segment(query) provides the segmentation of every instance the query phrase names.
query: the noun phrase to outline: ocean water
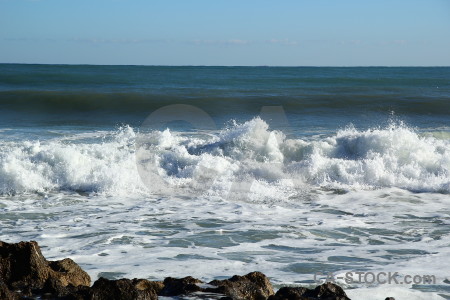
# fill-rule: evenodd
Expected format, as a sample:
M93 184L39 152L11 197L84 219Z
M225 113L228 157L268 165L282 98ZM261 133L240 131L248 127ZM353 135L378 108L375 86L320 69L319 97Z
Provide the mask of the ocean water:
M334 279L345 288L351 299L383 299L389 295L400 299L450 299L450 68L328 68L103 66L29 65L0 64L0 239L6 241L37 240L48 259L73 258L96 280L100 275L109 278L134 277L158 280L168 276L180 277L191 275L205 281L258 270L265 273L277 287L284 284L315 286L315 279ZM398 273L397 282L383 283L372 279L381 273ZM345 281L357 272L364 272L360 283ZM420 282L423 275L433 276L433 283ZM403 283L408 276L416 282Z

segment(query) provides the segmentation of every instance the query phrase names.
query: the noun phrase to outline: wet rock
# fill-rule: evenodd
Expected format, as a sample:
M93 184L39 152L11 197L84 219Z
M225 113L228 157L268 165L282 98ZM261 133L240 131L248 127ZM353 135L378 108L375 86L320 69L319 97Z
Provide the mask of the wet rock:
M14 300L19 299L19 296L11 291L9 289L5 283L0 280L0 299L10 300Z
M345 293L342 288L337 285L328 282L316 287L315 289L309 289L301 287L285 287L280 289L275 295L270 297L269 300L350 300Z
M159 281L151 281L144 279L133 279L133 283L138 290L152 290L158 295L162 291L164 287L164 283Z
M232 298L237 300L241 299L250 300L265 300L270 296L274 294L273 288L269 280L263 273L257 272L253 272L243 276L236 275L226 280L215 280L210 282L209 284L218 287L216 288L206 288L205 291L219 293L224 294Z
M15 292L21 296L44 295L66 295L72 291L64 289L67 286L90 286L90 276L84 271L72 260L67 258L59 261L47 261L42 254L38 245L35 241L11 244L0 241L0 278L9 290Z
M96 300L157 300L157 292L161 287L161 283L153 283L149 281L136 279L132 280L128 279L110 280L103 278L99 278L93 285L90 291L90 296L85 299Z
M303 299L302 296L309 290L303 287L283 287L278 290L276 294L268 298L271 300L290 300Z
M49 275L49 277L56 279L60 281L61 285L66 286L69 284L76 286L82 285L83 286L89 286L91 281L90 276L76 264L73 260L67 258L62 260L56 261L50 261L49 266L52 270Z
M8 287L13 290L19 289L21 290L27 288L37 289L42 287L48 278L50 269L46 260L43 256L37 243L33 241L29 242L21 242L14 244L10 244L0 241L0 276Z
M310 293L315 297L319 299L334 300L349 300L343 289L339 286L335 284L329 282L316 287L314 291Z
M59 280L54 278L49 278L42 289L34 292L35 295L38 295L45 299L49 298L53 299L76 300L80 300L89 299L91 294L90 287L81 285L77 286L70 284L63 286Z
M56 297L62 297L67 295L70 293L69 289L70 287L66 285L67 286L63 286L60 281L54 278L49 278L44 285L40 290L35 292L35 293L44 294L49 294Z
M197 285L203 282L192 277L188 276L180 279L169 277L164 279L164 287L159 294L161 296L171 296L186 295L190 293L203 291L203 289Z

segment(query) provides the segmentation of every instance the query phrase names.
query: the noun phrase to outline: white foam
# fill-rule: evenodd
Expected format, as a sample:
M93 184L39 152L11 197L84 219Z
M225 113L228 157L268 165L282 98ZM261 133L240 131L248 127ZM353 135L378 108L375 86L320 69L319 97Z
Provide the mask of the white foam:
M145 189L136 171L134 155L134 144L135 134L132 128L124 127L108 136L102 135L102 139L97 139L93 142L78 142L78 139L86 138L85 134L80 137L75 136L70 139L77 142L68 143L66 138L43 141L2 142L1 146L0 163L0 192L7 193L42 192L64 190L90 192L107 193L120 195L125 194L134 190Z
M450 193L450 140L421 135L404 125L392 125L386 128L361 131L351 127L338 131L335 135L327 137L317 137L313 140L287 139L282 132L270 130L263 120L256 118L242 124L236 124L217 133L200 136L177 133L169 130L152 132L148 134L137 134L131 127L124 127L115 132L96 132L89 135L81 134L40 141L6 141L1 144L0 165L0 191L4 193L17 193L34 191L67 190L115 194L127 194L145 191L144 185L150 188L150 193L169 191L173 194L196 192L222 195L238 183L247 182L243 196L247 198L262 198L250 191L265 190L266 198L279 200L305 189L305 184L315 187L351 190L364 190L377 188L396 187L412 191Z
M307 168L300 168L301 171L308 171L308 179L322 185L328 185L332 187L357 188L398 187L414 191L442 192L446 193L450 192L449 188L450 176L450 144L448 140L438 140L432 137L422 137L412 130L400 124L381 129L372 129L364 131L359 131L352 127L338 131L337 135L317 142L313 142L311 146L310 157L306 162Z
M197 185L206 176L204 187L209 186L214 191L237 182L246 181L257 185L266 184L268 188L274 188L274 182L290 179L291 184L282 185L268 194L276 195L279 191L281 198L285 197L285 192L292 188L292 183L298 188L304 188L303 182L314 186L352 190L396 187L418 192L431 192L450 193L450 140L445 140L422 136L402 124L390 126L386 128L361 131L351 127L338 131L334 136L308 141L297 139L287 139L282 132L269 130L268 125L258 117L243 124L224 130L214 137L204 140L181 137L168 131L152 133L160 136L156 139L145 137L147 149L157 163L151 170L174 184ZM202 173L207 169L205 176L198 176L197 169ZM144 150L141 154L148 161L148 155L144 156Z
M315 192L307 199L292 198L284 202L270 203L224 200L218 196L198 197L135 197L98 195L87 197L76 194L60 194L47 197L28 195L23 199L17 196L0 198L2 238L7 241L36 240L43 246L43 254L50 259L72 258L90 273L94 280L99 276L160 279L167 276L181 277L190 275L207 281L219 276L227 277L257 270L267 274L275 284L296 284L313 279L314 272L325 272L329 270L387 272L416 275L436 275L438 285L444 285L448 275L447 266L449 234L447 229L450 203L448 195L427 193L417 194L395 188L363 191L354 191L340 196L330 192ZM377 295L392 296L391 289L409 295L410 286L389 285ZM344 289L357 288L364 293L360 286L349 286ZM412 291L414 297L419 293Z
M160 279L166 276L194 276L204 280L259 270L267 274L275 284L298 284L312 280L315 271L395 271L404 274L427 274L436 276L438 285L447 285L449 248L449 139L424 136L401 124L361 131L350 127L328 137L318 136L308 139L289 139L281 132L271 130L263 120L257 118L220 131L200 135L166 130L142 134L127 126L116 131L69 134L39 141L2 141L0 145L0 202L2 239L7 241L36 240L43 246L43 253L50 259L70 257L79 263L95 280L101 272L112 272L121 276ZM422 294L405 286L385 286L374 289L348 286L349 294L356 299L374 296L419 299L420 295L436 298L436 294Z

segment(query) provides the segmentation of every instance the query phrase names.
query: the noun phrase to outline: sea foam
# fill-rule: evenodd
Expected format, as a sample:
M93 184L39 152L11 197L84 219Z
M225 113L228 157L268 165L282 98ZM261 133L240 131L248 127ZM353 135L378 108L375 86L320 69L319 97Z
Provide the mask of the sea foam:
M143 187L135 170L134 157L134 143L135 133L131 127L123 127L117 131L103 136L92 141L85 141L85 135L42 141L6 141L1 144L0 165L0 192L5 193L43 192L50 191L73 191L118 194L123 194Z
M362 190L394 187L416 192L434 192L446 194L450 192L450 140L422 134L402 124L392 124L387 127L359 130L351 126L337 131L334 135L309 138L287 138L283 132L270 129L267 123L258 117L247 122L234 125L219 131L201 135L189 133L174 132L169 129L144 133L127 126L93 139L75 136L39 141L3 141L1 145L0 164L0 192L5 193L40 192L64 190L98 193L118 194L168 192L179 194L196 192L223 195L247 182L243 189L245 196L253 198L263 197L280 198L292 195L305 188L320 188L346 190Z

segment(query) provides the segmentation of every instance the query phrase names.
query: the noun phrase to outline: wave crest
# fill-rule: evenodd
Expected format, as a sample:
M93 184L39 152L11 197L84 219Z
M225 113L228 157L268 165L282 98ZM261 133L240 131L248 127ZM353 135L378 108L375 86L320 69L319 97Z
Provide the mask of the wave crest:
M131 127L126 126L113 133L108 134L99 139L97 138L93 141L83 141L86 135L75 136L68 139L56 139L48 141L3 142L1 146L0 167L0 192L5 193L42 192L53 190L67 190L71 191L119 194L125 194L131 190L137 190L143 188L138 175L135 170L134 155L134 145L135 133Z
M222 196L248 182L246 196L257 199L266 197L282 199L293 195L305 187L353 190L395 187L417 192L427 192L450 193L450 140L427 135L422 135L402 124L393 124L385 128L377 128L362 131L352 127L340 130L334 135L326 137L319 136L308 139L289 139L282 132L271 129L260 117L241 124L236 124L219 132L210 132L206 135L195 135L164 130L142 134L127 126L87 141L84 136L40 141L4 141L0 146L0 193L13 193L60 191L79 191L89 193L105 193L113 195L126 195L137 193L153 193L169 189L177 193L183 191L189 193L199 192Z

